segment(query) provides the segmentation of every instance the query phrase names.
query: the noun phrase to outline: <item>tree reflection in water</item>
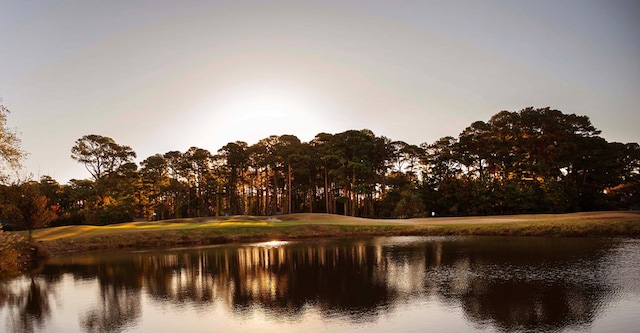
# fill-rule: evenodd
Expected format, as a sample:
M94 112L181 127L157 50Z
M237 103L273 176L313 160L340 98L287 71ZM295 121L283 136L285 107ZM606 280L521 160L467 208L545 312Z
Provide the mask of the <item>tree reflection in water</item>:
M225 246L206 248L128 253L80 255L56 258L45 266L41 276L48 280L59 279L62 274L71 274L77 279L96 279L99 284L99 301L80 316L81 328L87 332L117 332L133 326L142 314L141 291L155 303L193 304L202 309L221 301L238 318L249 317L255 308L261 308L278 320L299 320L310 307L326 318L338 318L354 323L373 322L383 314L392 313L398 305L433 296L453 308L462 309L468 321L480 327L509 331L580 329L588 326L614 293L614 287L607 279L606 256L616 244L614 240L574 239L475 237L463 238L435 237L400 237L359 240L341 240L292 243L276 247L250 246ZM19 331L33 331L28 327L44 322L49 312L49 297L35 279L27 291L10 291L0 288L0 307L22 309L15 318L23 318L23 313L30 314L29 324L21 324Z
M36 332L42 329L51 313L50 301L53 296L52 293L55 288L55 284L46 281L33 278L25 277L11 283L0 283L0 309L5 308L7 313L7 319L4 323L8 332Z
M460 304L469 319L481 325L493 326L504 331L555 331L565 329L581 330L592 322L601 307L611 299L616 291L607 278L607 267L601 258L609 251L610 240L551 238L532 238L524 242L518 239L491 238L477 238L468 242L447 242L430 245L439 249L425 247L425 254L432 264L426 267L429 278L424 285L443 300ZM438 254L436 259L431 254Z
M110 285L101 279L99 303L96 306L88 311L82 318L80 323L84 331L93 333L108 332L120 332L134 323L141 314L140 289L129 288L125 286Z

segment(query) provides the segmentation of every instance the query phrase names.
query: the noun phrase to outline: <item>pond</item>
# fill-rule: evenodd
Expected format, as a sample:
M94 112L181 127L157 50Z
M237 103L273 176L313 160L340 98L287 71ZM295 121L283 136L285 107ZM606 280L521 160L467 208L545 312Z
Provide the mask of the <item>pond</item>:
M381 238L264 243L150 251L124 251L67 255L52 258L37 272L0 283L0 332L353 332L471 332L475 331L506 332L590 331L595 332L636 331L640 323L640 239L627 238L456 237L379 237Z

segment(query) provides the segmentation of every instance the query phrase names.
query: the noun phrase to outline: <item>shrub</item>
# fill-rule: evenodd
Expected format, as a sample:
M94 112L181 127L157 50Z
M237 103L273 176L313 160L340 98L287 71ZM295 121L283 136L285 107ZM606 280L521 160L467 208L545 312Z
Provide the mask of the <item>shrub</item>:
M24 242L23 237L15 233L5 232L0 224L0 275L15 273L19 271L19 264L20 248Z

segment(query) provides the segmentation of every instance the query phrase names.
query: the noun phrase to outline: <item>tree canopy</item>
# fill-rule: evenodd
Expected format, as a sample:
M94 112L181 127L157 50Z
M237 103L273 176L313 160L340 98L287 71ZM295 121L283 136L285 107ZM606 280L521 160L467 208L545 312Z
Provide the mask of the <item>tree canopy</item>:
M108 174L115 172L122 166L127 163L131 163L137 154L128 146L117 145L112 138L106 137L99 135L91 134L93 135L86 135L76 141L71 150L73 159L84 165L94 179L98 180Z

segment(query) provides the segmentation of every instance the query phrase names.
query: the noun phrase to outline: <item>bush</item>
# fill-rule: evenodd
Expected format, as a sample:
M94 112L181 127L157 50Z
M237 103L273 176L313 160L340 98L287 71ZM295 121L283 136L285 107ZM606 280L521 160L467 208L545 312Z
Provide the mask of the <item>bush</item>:
M23 237L18 234L14 233L5 232L0 224L0 275L13 273L17 273L19 269L19 263L20 249L24 241Z

